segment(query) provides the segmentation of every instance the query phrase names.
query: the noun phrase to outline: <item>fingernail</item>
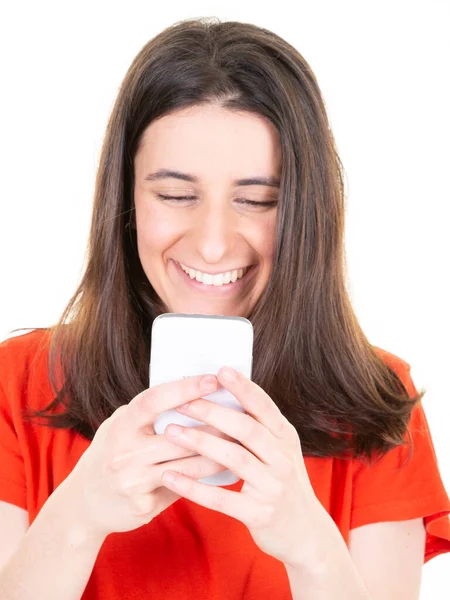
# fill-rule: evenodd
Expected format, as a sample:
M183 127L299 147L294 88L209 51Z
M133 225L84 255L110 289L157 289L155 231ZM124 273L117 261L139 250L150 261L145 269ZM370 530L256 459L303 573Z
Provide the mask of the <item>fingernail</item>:
M167 471L163 473L162 479L164 483L168 483L170 485L175 485L177 482L178 481L176 476L173 472Z
M208 393L212 392L216 389L217 385L217 380L215 376L210 375L205 377L201 380L201 388L203 393Z
M224 379L230 382L232 382L236 381L237 377L236 375L236 371L230 367L225 367L227 368L222 369L221 373Z
M170 436L178 437L182 435L183 433L183 428L177 425L173 424L172 425L168 432Z

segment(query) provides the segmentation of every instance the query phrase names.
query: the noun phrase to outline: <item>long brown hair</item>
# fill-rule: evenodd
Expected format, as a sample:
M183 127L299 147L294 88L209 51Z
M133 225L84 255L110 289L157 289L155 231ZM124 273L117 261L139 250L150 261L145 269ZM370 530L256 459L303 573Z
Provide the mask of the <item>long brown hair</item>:
M344 196L343 171L315 75L299 52L274 33L251 24L205 19L184 20L162 31L140 50L125 76L108 123L98 169L86 269L79 286L57 324L52 327L49 367L55 398L44 410L32 414L54 427L74 429L91 440L101 422L148 386L151 324L156 316L166 311L147 278L140 263L133 220L134 159L145 129L153 120L183 107L214 101L231 110L260 114L276 126L281 144L281 180L275 257L269 283L249 316L255 331L253 380L267 392L298 431L305 456L335 456L347 453L372 456L402 443L413 406L421 399L423 392L410 400L403 384L368 341L356 319L347 291L344 246ZM62 378L56 380L59 366Z

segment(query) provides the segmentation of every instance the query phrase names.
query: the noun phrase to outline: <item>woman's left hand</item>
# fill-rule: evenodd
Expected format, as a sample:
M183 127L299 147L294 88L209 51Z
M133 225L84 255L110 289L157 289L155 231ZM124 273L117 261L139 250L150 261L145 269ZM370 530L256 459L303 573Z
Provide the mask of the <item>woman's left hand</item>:
M237 371L231 370L232 378L226 378L227 369L222 368L217 375L219 383L233 394L248 414L243 413L204 399L193 400L184 409L177 407L180 412L214 427L242 444L225 440L192 427L168 426L164 433L170 441L185 448L192 449L226 467L244 481L241 493L202 483L176 472L166 471L163 477L164 485L178 494L200 505L236 518L246 525L256 544L266 553L287 564L298 563L298 556L304 554L317 533L316 526L323 511L310 483L303 458L300 441L296 429L282 414L270 397L256 384ZM181 436L173 435L181 431Z

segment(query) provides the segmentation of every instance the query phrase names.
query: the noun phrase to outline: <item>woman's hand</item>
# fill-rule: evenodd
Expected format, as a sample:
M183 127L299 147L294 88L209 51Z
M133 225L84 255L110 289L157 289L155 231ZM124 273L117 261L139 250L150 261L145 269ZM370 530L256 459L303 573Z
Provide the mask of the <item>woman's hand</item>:
M201 483L183 475L175 474L172 481L168 464L164 466L163 482L166 487L202 506L224 513L241 521L247 526L255 542L263 551L287 564L300 561L302 555L314 541L316 527L324 522L324 510L314 493L305 467L298 435L295 429L283 415L269 396L257 385L243 375L232 370L231 380L226 377L227 369L221 369L218 375L219 382L236 397L248 414L244 414L204 399L195 400L184 408L178 407L178 411L213 426L241 444L218 438L197 429L169 425L164 432L168 440L211 459L229 469L244 481L241 493Z
M177 493L164 487L161 477L167 466L164 461L171 461L170 468L194 479L198 479L223 471L224 467L207 458L173 444L163 435L156 435L152 426L158 415L181 404L208 394L217 389L217 379L212 375L213 388L202 386L205 376L196 376L156 386L142 392L127 404L117 409L110 418L106 419L97 430L92 442L80 459L72 472L63 484L68 492L64 498L70 498L78 519L86 526L90 534L106 537L109 533L133 530L147 523L180 497ZM223 434L208 426L198 427L212 437Z

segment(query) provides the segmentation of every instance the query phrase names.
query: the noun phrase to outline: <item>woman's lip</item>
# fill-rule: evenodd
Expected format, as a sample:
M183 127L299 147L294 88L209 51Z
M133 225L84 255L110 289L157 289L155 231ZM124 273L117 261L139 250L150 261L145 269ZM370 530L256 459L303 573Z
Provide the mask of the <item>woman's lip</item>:
M241 279L237 280L235 283L225 284L221 286L210 285L206 285L200 282L195 279L191 279L189 275L181 268L180 264L173 260L172 261L178 274L186 284L190 286L193 290L197 290L205 294L219 295L228 294L232 295L239 292L240 290L254 274L256 270L256 265L251 265L248 270Z
M234 270L238 271L242 269L244 270L254 265L247 266L249 265L247 265L244 267L239 267L237 268L218 271L215 273L211 273L203 271L199 269L193 269L193 267L189 267L188 265L185 265L177 261L173 261L176 263L181 266L183 266L189 269L191 268L196 271L198 270L199 271L204 274L211 275L213 276L219 274L224 274L228 272L232 273Z

